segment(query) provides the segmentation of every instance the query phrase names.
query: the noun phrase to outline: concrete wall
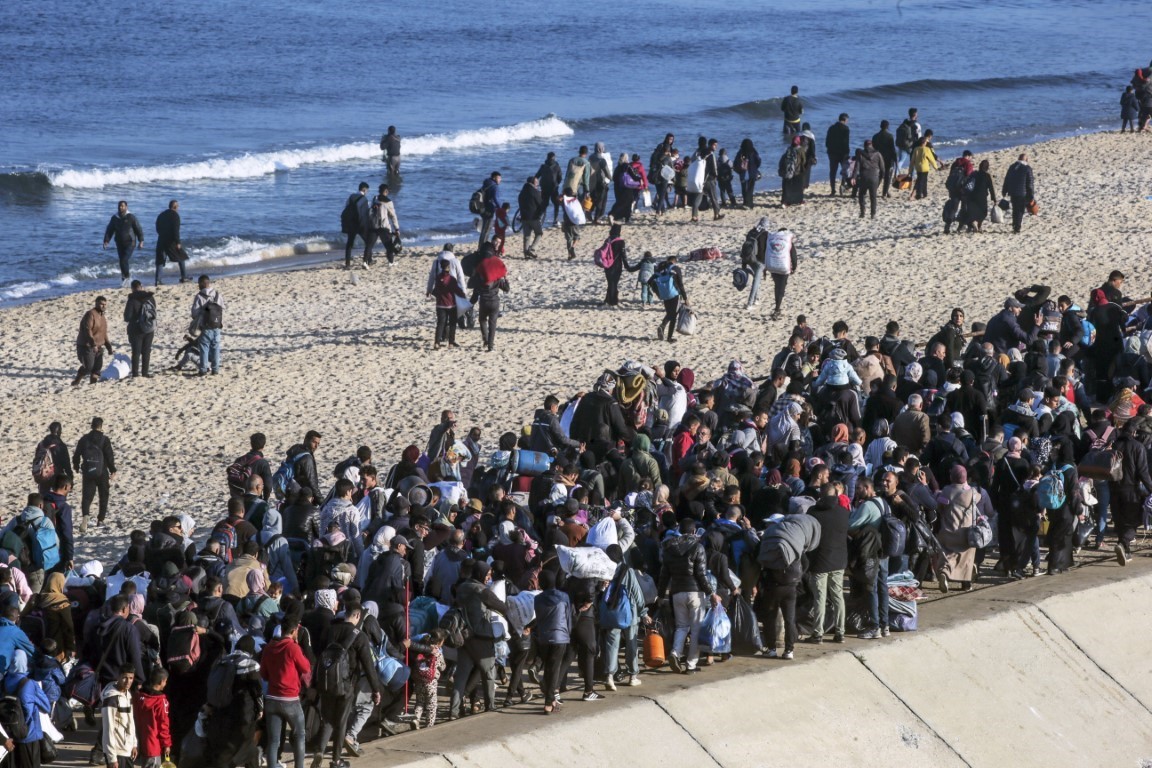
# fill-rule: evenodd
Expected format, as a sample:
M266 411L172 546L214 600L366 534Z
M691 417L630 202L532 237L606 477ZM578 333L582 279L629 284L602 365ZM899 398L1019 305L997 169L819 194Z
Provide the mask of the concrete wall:
M1146 639L1152 626L1152 561L1141 558L1126 570L1104 560L1061 576L1031 580L938 600L921 607L921 631L879 640L797 647L797 662L737 658L687 679L664 670L645 674L643 687L622 689L601 702L584 703L571 693L562 713L544 717L538 702L371 744L372 766L586 766L625 760L640 765L693 766L923 765L928 766L1152 766L1152 655Z

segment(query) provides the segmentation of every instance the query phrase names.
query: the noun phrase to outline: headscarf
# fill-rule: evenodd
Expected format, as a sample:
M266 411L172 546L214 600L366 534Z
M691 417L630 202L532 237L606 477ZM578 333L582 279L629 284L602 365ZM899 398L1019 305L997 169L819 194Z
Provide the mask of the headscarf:
M669 504L670 490L668 486L664 484L659 484L656 488L654 499L654 507L658 507Z
M693 370L689 368L683 368L682 367L677 379L679 383L683 386L685 390L690 390L693 388L695 381L695 374Z
M837 423L832 430L831 438L833 443L849 443L849 429L847 425L843 423Z
M39 598L39 606L45 609L64 605L70 605L70 599L65 595L66 579L63 573L55 572L49 574L45 582Z
M196 524L193 518L185 512L179 515L181 523L183 536L183 546L186 548L194 544L193 537L196 528Z
M632 442L631 447L634 452L646 453L651 450L651 442L648 436L642 433L637 433Z
M1007 441L1007 456L1014 458L1021 458L1021 453L1023 444L1020 438L1013 436Z
M145 595L138 592L129 597L129 613L133 616L142 617L143 611L145 610L146 602Z
M960 486L967 486L967 469L961 464L954 464L950 471L950 479L952 484Z
M314 598L315 603L318 608L325 608L335 612L337 605L337 592L333 589L323 589L315 591Z
M721 386L724 386L736 389L747 389L752 387L753 383L749 377L745 375L742 363L738 360L732 360L729 364L726 373L721 381Z
M246 583L249 590L249 595L256 594L254 595L266 596L267 585L263 570L259 568L252 568L246 575Z
M766 232L771 230L771 223L768 217L766 216L760 218L755 227L756 230L762 232Z
M601 394L612 395L616 386L616 379L614 374L606 371L598 378L594 386L594 391Z
M419 459L420 451L416 445L409 445L403 450L401 458L404 461L414 463Z
M913 362L907 365L905 369L905 374L904 379L918 383L919 383L923 373L923 369L921 363Z

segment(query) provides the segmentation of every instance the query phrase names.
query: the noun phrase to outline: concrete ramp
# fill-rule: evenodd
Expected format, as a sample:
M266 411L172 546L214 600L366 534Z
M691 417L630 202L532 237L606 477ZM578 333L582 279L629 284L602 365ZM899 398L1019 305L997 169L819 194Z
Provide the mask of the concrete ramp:
M796 662L738 657L688 678L663 670L644 674L642 687L621 689L600 702L583 703L571 692L562 713L545 717L538 702L367 745L366 758L377 766L450 767L544 766L555 768L626 764L672 768L846 765L1002 766L1055 768L1059 766L1152 766L1152 611L1152 559L1139 557L1126 569L1102 558L1069 574L981 589L971 594L956 594L921 605L920 631L879 640L797 647Z

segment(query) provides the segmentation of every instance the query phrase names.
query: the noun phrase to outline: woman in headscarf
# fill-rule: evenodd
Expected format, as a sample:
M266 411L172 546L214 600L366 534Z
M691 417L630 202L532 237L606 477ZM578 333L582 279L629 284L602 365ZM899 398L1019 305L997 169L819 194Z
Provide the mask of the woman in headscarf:
M63 573L55 572L48 575L41 591L28 602L24 609L21 624L31 635L35 643L37 633L44 639L52 639L56 642L57 654L68 659L76 654L77 648L70 600L65 593L66 578Z
M976 577L975 548L968 545L968 529L974 524L982 493L968 484L966 469L961 465L954 465L950 473L951 484L943 488L938 496L939 530L937 537L943 551L934 564L941 592L949 592L949 581L960 581L962 590L969 590Z
M1022 578L1024 566L1028 563L1032 547L1039 529L1039 516L1029 482L1031 463L1021 455L1023 444L1020 438L1013 436L1007 442L1008 452L996 463L990 490L995 507L998 511L997 528L1001 559L995 568L1010 576Z
M807 155L804 145L804 139L800 136L794 136L790 145L781 158L779 166L779 174L782 180L782 189L781 202L783 207L804 204L804 178L807 161Z
M794 450L803 442L797 418L803 411L802 406L794 402L788 402L782 410L770 419L768 437L768 446L772 456L772 463L777 463Z
M760 176L761 159L750 138L745 138L741 143L734 160L733 167L740 180L744 208L751 210L753 205L755 185Z
M1046 541L1048 549L1047 575L1059 574L1069 569L1073 563L1073 537L1077 520L1078 474L1074 457L1073 443L1063 436L1052 439L1051 452L1052 472L1062 475L1064 491L1064 501L1058 508L1046 510L1049 523Z
M619 283L624 269L628 267L626 245L622 235L622 229L620 224L612 224L608 238L610 242L614 258L611 266L604 269L607 286L606 296L604 302L607 306L617 306L619 302Z
M881 418L874 423L872 428L874 439L869 443L865 452L865 462L868 474L872 475L887 463L886 457L890 457L892 453L898 446L889 436L890 428L889 422L885 419Z
M270 577L283 583L285 591L294 595L300 592L289 544L283 533L282 517L278 510L270 506L265 511L262 529L258 536Z
M923 369L920 363L914 362L907 365L903 375L898 382L895 393L898 398L903 402L907 402L909 396L918 392L922 389L921 380L923 373Z
M280 609L278 602L269 592L264 570L255 568L248 571L246 578L248 592L238 605L237 612L243 620L257 616L266 620Z
M629 161L628 155L621 153L613 175L613 183L615 198L615 202L610 212L609 217L612 223L620 222L629 223L639 190L642 185L642 180L639 174Z

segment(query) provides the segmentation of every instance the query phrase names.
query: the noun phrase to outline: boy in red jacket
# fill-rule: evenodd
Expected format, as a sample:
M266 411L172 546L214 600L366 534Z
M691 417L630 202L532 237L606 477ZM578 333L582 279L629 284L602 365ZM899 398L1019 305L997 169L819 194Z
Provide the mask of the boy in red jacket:
M170 760L171 742L169 719L169 704L164 692L169 676L168 671L158 667L152 671L148 684L136 694L134 705L138 743L138 756L144 768L160 768L162 762Z
M265 646L260 657L260 675L268 683L264 709L267 741L265 746L269 767L281 768L280 753L281 738L285 724L291 725L292 745L295 768L304 768L305 752L305 717L301 702L302 689L310 683L312 667L297 641L300 620L289 615L280 626L280 634Z

